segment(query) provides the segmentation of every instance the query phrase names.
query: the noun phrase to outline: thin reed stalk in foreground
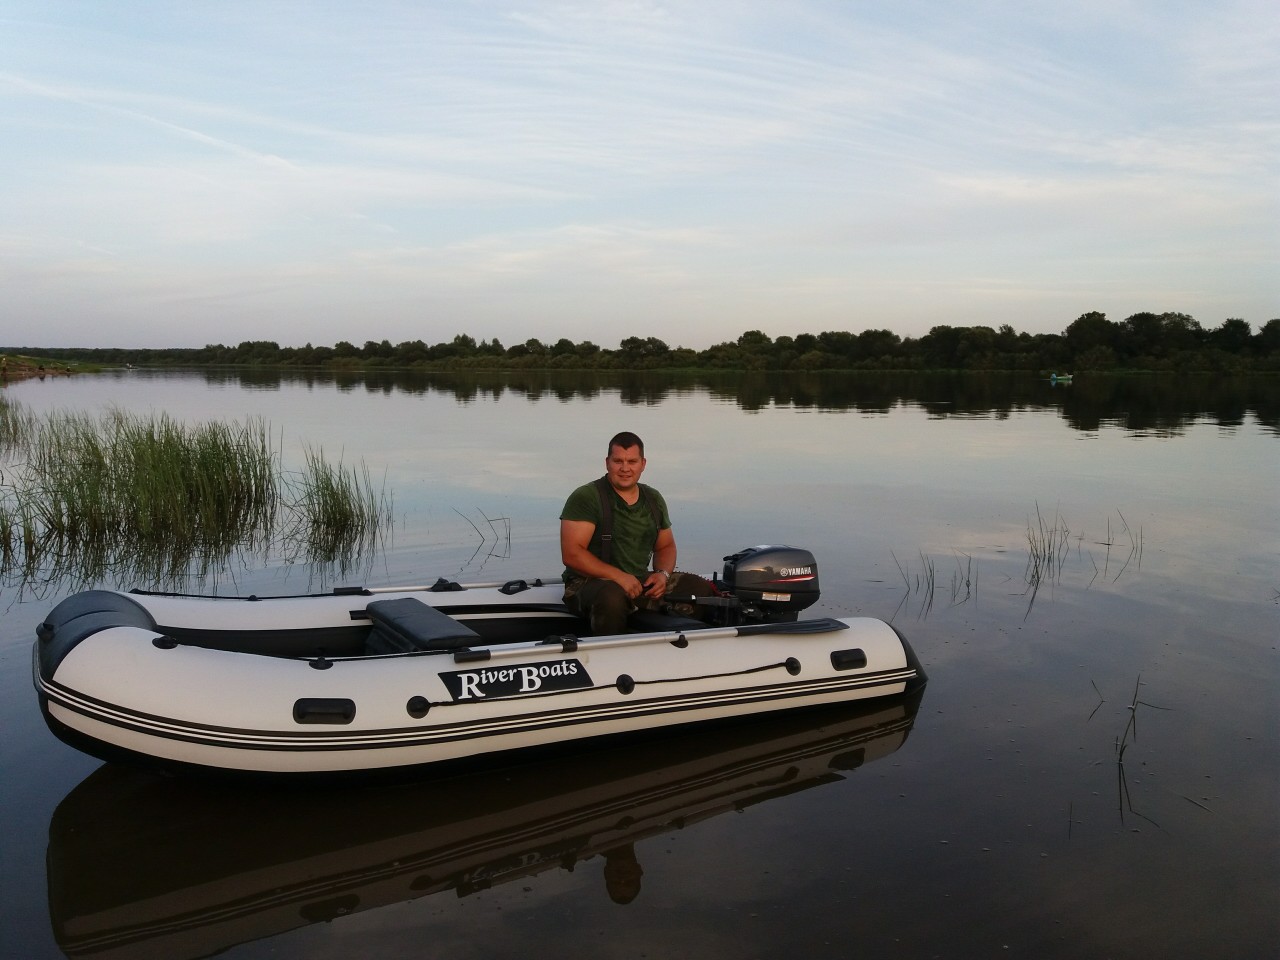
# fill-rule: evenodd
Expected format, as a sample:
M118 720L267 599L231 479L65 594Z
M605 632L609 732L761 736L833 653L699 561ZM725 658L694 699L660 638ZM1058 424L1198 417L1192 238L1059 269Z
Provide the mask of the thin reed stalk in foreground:
M891 550L891 556L904 582L906 592L890 620L900 611L914 593L920 596L920 608L916 617L924 618L931 612L937 588L937 573L935 560L920 549L918 553L922 566L922 573L914 575L914 585L909 569L902 564ZM963 565L957 553L956 568L951 577L951 606L965 603L976 596L977 584L976 566L971 556L965 553Z

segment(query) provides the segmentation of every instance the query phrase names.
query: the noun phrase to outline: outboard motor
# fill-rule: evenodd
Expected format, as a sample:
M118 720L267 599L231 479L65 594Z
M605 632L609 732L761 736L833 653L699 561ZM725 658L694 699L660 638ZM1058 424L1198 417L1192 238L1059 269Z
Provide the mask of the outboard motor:
M716 586L736 596L741 601L744 614L755 608L763 620L775 622L796 621L798 613L814 604L819 597L819 582L816 562L810 551L785 545L758 545L738 552L724 558L724 580Z

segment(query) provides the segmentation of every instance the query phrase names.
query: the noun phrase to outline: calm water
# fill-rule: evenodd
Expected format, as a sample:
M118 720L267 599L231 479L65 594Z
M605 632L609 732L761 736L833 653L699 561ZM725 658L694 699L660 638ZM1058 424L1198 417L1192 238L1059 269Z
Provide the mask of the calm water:
M665 380L347 380L131 373L14 384L7 395L33 410L122 408L192 419L262 417L275 428L285 460L298 463L307 444L367 465L394 496L396 527L386 552L346 574L239 557L219 576L218 590L282 591L341 582L422 583L440 576L502 579L558 572L556 515L569 488L601 473L605 441L616 429L634 429L648 442L648 480L664 491L673 511L682 567L709 575L728 551L767 541L807 547L818 557L823 593L817 613L891 618L911 640L931 676L921 703L789 718L561 757L546 766L505 768L393 787L287 793L159 780L101 765L56 741L41 724L28 672L33 627L66 585L6 584L0 597L0 764L3 841L0 955L18 957L480 957L550 955L685 957L1265 957L1280 944L1280 728L1276 637L1280 635L1280 383L1118 378L1061 385L1016 378ZM1029 524L1070 531L1036 591L1028 586Z

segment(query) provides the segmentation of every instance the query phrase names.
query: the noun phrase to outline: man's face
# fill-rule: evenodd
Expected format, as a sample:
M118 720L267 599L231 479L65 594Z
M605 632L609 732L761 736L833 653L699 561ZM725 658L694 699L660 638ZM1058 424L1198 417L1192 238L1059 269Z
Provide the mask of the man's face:
M640 448L636 446L625 448L615 445L610 448L606 463L606 471L611 484L618 491L630 490L636 486L647 462L640 454Z

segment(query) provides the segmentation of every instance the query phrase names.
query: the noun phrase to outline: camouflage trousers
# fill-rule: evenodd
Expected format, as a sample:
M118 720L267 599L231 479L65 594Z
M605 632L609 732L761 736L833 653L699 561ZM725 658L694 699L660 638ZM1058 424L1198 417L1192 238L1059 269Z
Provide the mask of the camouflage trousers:
M702 612L696 602L696 598L714 595L715 589L709 580L698 575L676 571L668 579L665 594L658 598L642 596L633 599L627 598L621 587L609 580L582 577L570 579L565 585L564 600L571 611L590 622L592 633L598 635L616 634L626 632L626 616L640 608L694 618L701 618Z

